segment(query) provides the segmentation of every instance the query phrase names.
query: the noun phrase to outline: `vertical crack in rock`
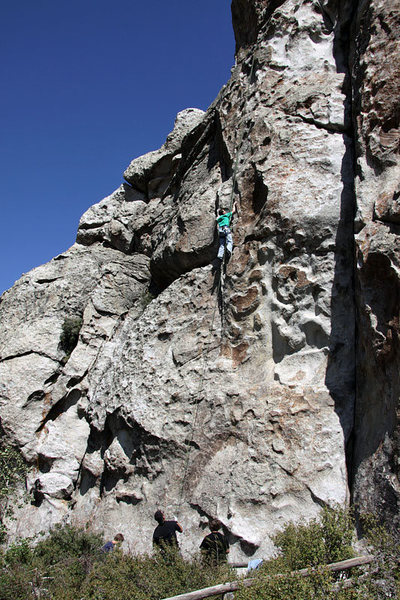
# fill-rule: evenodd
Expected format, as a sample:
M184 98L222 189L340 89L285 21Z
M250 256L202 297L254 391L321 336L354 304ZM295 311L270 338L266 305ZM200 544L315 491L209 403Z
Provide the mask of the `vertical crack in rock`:
M343 157L341 169L341 179L343 186L340 202L340 217L335 240L335 271L332 290L331 307L331 316L332 327L329 346L329 355L326 376L326 384L335 403L345 437L346 457L349 485L351 486L352 476L355 388L356 361L355 346L355 303L354 280L354 248L355 184L355 137L350 62L352 38L351 32L357 7L353 2L342 1L340 5L341 9L336 17L324 11L325 6L323 2L319 3L328 19L327 25L335 31L334 46L334 54L338 72L344 72L343 89L345 95L343 137L346 149Z

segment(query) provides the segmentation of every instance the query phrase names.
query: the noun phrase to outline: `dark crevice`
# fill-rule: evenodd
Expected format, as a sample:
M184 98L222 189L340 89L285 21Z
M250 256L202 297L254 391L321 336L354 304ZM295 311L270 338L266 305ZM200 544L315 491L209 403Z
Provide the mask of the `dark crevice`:
M162 332L157 335L157 338L161 341L167 341L171 340L172 336L173 336L172 332Z
M52 464L54 463L55 459L45 456L39 453L38 455L37 462L37 466L41 474L42 473L47 473L51 471Z
M55 362L59 363L60 361L42 352L30 350L31 351L22 352L22 353L9 356L2 358L0 358L0 363L32 355L37 355L48 359L54 362Z
M104 467L100 481L100 496L111 492L121 480L124 484L130 477L141 477L150 482L157 478L163 471L163 460L167 457L171 459L172 450L171 443L157 437L148 431L129 414L125 414L122 407L118 407L112 413L108 414L102 432L92 431L89 439L88 452L98 450L104 462ZM114 463L111 456L107 456L107 451L115 440L123 451L126 457L126 461ZM181 455L183 448L176 446L175 451ZM126 494L133 497L135 494Z
M255 214L259 214L266 203L268 198L268 186L265 184L261 173L259 173L254 164L253 166L255 179L254 188L252 199L252 207Z
M266 28L275 11L284 4L285 0L270 0L264 3L266 8L256 7L254 0L233 0L231 5L232 19L236 44L236 54L242 48L246 48L254 44L257 40L260 31Z
M196 249L190 252L185 252L167 248L162 257L151 261L150 268L152 279L158 290L163 291L168 287L176 280L197 268L205 267L210 264L215 257L216 251L214 242L207 247Z
M27 408L30 404L37 402L40 402L45 398L46 394L43 390L38 390L30 394L25 402L22 407L23 409Z
M333 13L329 13L328 7L324 7L321 0L318 0L319 8L324 21L324 25L328 34L329 33L334 30L335 24L335 16ZM315 8L318 10L318 7Z
M55 421L61 414L66 412L70 408L78 402L82 394L80 390L74 389L65 397L56 403L49 411L37 429L35 433L39 433L45 426L49 421Z
M219 112L217 109L215 112L215 130L216 144L219 160L219 164L221 173L221 177L223 182L228 180L232 175L233 159L230 153L226 144L222 129L222 126Z
M40 284L46 284L51 283L61 278L59 277L53 277L55 278L41 279L37 279L35 282L35 283Z
M335 403L335 410L340 420L344 434L346 459L348 464L351 460L352 442L348 444L354 425L354 416L356 377L355 345L356 341L355 328L355 297L354 282L355 272L354 257L355 253L354 242L355 191L354 184L355 171L354 166L354 145L352 139L347 138L346 149L342 164L342 174L343 188L341 204L340 220L337 229L335 244L335 269L332 289L331 310L331 331L329 345L329 354L325 382Z
M74 482L73 483L74 491L79 488L80 488L82 474L83 472L83 463L86 455L86 451L85 451L79 465L77 476Z
M178 215L177 218L177 223L179 232L182 236L184 234L186 230L184 221L182 219L180 215Z
M200 450L200 447L194 440L186 439L185 438L184 443L185 445L189 447L193 448L197 450Z
M68 380L68 381L66 385L68 389L69 389L76 386L77 385L85 378L88 372L87 369L84 374L79 376L75 376Z
M81 469L79 484L79 492L81 496L84 496L87 492L95 487L97 483L98 479L94 474L84 468Z
M356 343L355 256L354 221L356 210L355 180L356 176L356 127L355 110L352 93L353 89L351 60L352 54L352 26L359 2L354 2L346 5L341 3L335 8L342 19L337 19L334 29L334 55L337 71L345 74L342 91L345 95L344 110L344 123L349 125L343 137L346 149L342 160L341 177L343 188L341 196L340 215L335 242L335 267L331 299L331 331L329 343L329 352L325 383L335 403L335 409L343 429L347 470L347 480L350 491L352 484L352 469L354 438L354 421L356 397ZM314 501L320 504L319 499L315 499L310 489Z
M85 222L79 225L79 229L81 230L88 231L93 229L97 229L103 227L109 221L104 220L103 221L93 222L89 223Z
M178 167L162 197L164 200L168 195L172 195L175 193L178 186L178 182L181 182L186 174L192 167L195 162L197 157L207 144L208 140L212 138L215 125L214 124L214 114L211 117L203 119L197 126L186 135L182 142L181 149L182 157L178 166Z
M380 223L386 227L388 232L397 236L400 236L400 223L392 221L388 218L387 219L381 218L376 217L375 213L372 220Z
M47 385L54 384L56 383L60 376L63 370L59 369L53 373L44 383L45 387Z
M102 309L96 307L96 311L100 316L109 317L113 317L118 318L122 316L120 313L115 312ZM98 337L103 337L104 339L108 336L105 335L104 336L100 336Z
M120 494L122 493L117 493L116 498L118 504L122 502L128 505L134 506L142 502L142 498L139 498L133 494L126 493Z
M324 130L330 133L338 133L340 134L347 133L351 135L352 129L348 127L343 126L339 124L335 124L329 123L325 124L317 121L312 117L308 117L302 114L296 113L296 116L300 117L304 123L310 124L314 126L318 129Z
M314 494L312 490L309 486L306 486L311 496L313 502L320 506L321 508L325 508L328 507L328 503Z

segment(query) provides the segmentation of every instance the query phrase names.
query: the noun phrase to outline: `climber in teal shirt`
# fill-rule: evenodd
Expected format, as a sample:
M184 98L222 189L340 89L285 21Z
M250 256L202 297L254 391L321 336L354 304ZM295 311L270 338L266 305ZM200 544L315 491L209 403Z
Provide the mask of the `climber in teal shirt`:
M222 261L225 251L227 252L227 259L229 259L232 252L233 246L233 240L230 225L233 215L237 213L237 206L235 201L232 212L228 212L221 208L219 210L219 215L216 220L217 220L218 231L219 235L219 247L217 257L219 259Z

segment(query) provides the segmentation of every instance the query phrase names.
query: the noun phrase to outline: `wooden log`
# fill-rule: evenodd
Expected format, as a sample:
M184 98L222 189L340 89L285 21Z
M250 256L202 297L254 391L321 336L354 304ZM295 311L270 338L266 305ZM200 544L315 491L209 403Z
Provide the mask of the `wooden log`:
M330 571L335 572L352 568L357 566L361 566L372 562L374 558L373 556L365 555L366 556L361 556L334 563L329 564L324 567ZM310 569L308 568L297 571L292 572L292 574L298 573L303 576L307 576L314 570L319 567L321 567L324 565L317 565L319 566Z
M217 595L233 592L238 590L240 586L249 587L257 580L254 578L248 578L240 581L235 581L217 585L163 599L161 600L200 600ZM370 563L375 558L372 556L361 556L327 565L324 567L333 572L344 570ZM299 571L294 571L290 573L290 575L294 575L309 576L316 568L307 568ZM277 574L276 575L272 575L269 577L286 577L288 574ZM323 565L319 565L321 568Z
M359 566L371 562L373 557L367 556L362 557L358 557L335 563L330 563L332 564L325 566L330 570L334 572L340 570L345 570L354 566ZM242 562L240 563L229 563L230 568L248 568L248 563ZM357 562L357 564L353 564L352 561L359 561L365 559L365 562ZM302 573L307 571L307 569L302 569L301 571L297 571L297 573Z
M182 594L168 598L161 599L163 600L201 600L213 596L227 593L237 591L240 586L248 587L254 583L256 579L252 578L250 579L246 579L239 581L230 582L225 584L221 584L202 589L187 593Z

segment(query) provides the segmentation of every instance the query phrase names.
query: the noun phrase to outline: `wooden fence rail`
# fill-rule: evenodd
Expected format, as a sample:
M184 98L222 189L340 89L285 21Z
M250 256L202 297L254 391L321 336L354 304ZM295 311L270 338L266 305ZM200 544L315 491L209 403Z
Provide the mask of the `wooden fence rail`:
M161 600L200 600L217 595L233 592L238 590L240 586L249 587L257 580L254 578L248 578L240 581L235 581L213 586L167 598ZM327 569L334 572L345 570L373 562L374 556L360 556L358 557L326 565ZM307 576L314 570L306 568L301 570L292 572L291 575L296 574L303 576ZM288 574L277 574L270 577L284 577Z

